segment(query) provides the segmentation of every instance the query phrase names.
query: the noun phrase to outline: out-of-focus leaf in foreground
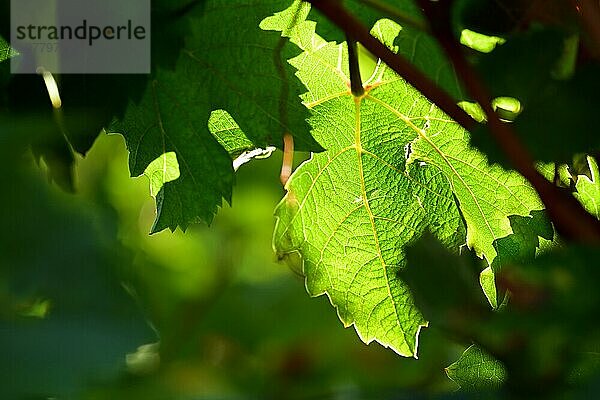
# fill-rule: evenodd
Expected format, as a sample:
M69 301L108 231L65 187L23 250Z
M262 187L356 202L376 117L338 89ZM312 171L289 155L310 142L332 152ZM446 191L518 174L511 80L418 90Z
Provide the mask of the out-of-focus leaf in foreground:
M506 378L506 372L503 365L488 354L473 344L472 346L468 347L458 360L446 368L446 372L449 378L456 382L464 390L489 390L499 388L504 382Z
M0 153L10 168L0 175L0 184L6 189L0 199L0 217L4 223L0 234L0 394L1 398L79 398L78 393L91 381L100 382L113 379L125 369L125 355L145 343L156 341L156 337L132 298L125 292L121 267L131 261L131 257L116 239L116 228L113 214L102 215L100 220L94 217L94 210L83 206L71 197L48 186L35 170L30 156L23 162L24 142L6 135Z

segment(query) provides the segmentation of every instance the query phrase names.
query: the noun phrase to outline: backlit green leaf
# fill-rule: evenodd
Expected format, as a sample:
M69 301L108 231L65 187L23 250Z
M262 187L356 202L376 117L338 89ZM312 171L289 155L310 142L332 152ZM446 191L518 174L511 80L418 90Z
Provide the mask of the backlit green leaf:
M149 164L144 173L150 181L150 192L153 197L155 197L165 183L176 180L180 175L179 165L177 160L176 153L172 152L169 152L162 155L151 163Z
M584 175L577 176L576 187L577 191L573 194L582 204L586 210L597 218L600 218L600 173L598 165L594 158L588 156L587 159L591 174L591 179Z
M416 355L419 329L427 324L414 305L408 287L396 276L405 263L404 248L428 230L446 246L456 249L465 244L464 220L466 224L466 244L489 262L497 256L493 241L512 233L508 217L513 214L524 215L542 207L533 189L518 174L488 165L484 156L469 147L469 134L383 64L379 64L371 79L365 82L365 95L356 99L350 94L345 44L327 43L310 32L311 22L306 22L296 30L292 40L304 49L304 53L291 61L309 92L304 95L304 102L312 111L311 123L314 137L328 149L325 153L315 154L294 173L287 186L288 193L276 210L278 220L273 244L281 257L298 252L303 256L307 290L314 296L327 294L345 326L354 325L361 338L367 343L375 340L403 355ZM391 47L395 36L402 33L398 25L383 19L374 26L372 33Z
M505 41L502 37L484 35L468 29L461 30L460 43L468 47L483 53L488 53L494 50L496 46L505 43Z

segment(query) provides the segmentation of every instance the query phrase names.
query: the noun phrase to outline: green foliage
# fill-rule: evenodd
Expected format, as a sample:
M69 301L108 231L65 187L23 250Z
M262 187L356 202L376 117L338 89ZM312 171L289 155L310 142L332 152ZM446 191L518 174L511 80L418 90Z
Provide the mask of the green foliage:
M39 396L110 398L272 397L292 393L298 397L385 397L393 386L448 391L452 384L440 373L445 365L448 376L466 390L498 390L505 396L570 397L598 377L598 248L577 245L553 231L571 222L564 215L546 214L536 191L519 173L507 169L506 147L544 162L536 166L546 178L574 196L594 217L599 218L600 190L593 117L598 103L598 65L592 39L568 4L524 7L525 1L458 1L435 17L454 32L468 60L493 98L492 105L503 122L510 124L525 145L492 143L482 108L466 97L450 63L415 1L345 0L342 5L372 29L372 35L451 95L480 125L468 133L437 106L360 45L358 59L364 95L352 95L346 34L303 2L267 0L152 1L153 64L150 76L55 76L64 107L53 110L40 76L10 76L8 57L19 56L0 38L0 102L1 156L8 168L0 177L6 193L0 200L0 218L7 225L0 235L0 351L8 361L0 364L2 397ZM282 194L276 178L281 158L241 167L250 160L269 157L287 134L293 137L296 150L312 152L287 181L285 197L277 204L273 244L277 256L303 277L310 296L326 295L345 327L353 326L364 343L374 342L420 360L397 358L376 346L356 347L354 332L337 332L338 322L324 299L307 303L291 274L275 265L268 239L272 226L265 222ZM243 181L238 209L225 209L212 228L189 226L197 221L211 224L224 199L231 205L235 180ZM82 161L102 129L123 135L129 155L129 175L120 137L101 135L90 158ZM72 198L43 183L39 170L68 192L81 191ZM146 179L134 184L128 176L146 176L157 207L154 215Z
M487 390L499 388L504 382L506 378L506 371L502 364L473 344L472 346L468 347L457 361L446 368L446 372L448 377L460 385L461 389L468 390Z
M588 156L586 159L589 166L590 173L590 177L583 175L576 176L576 191L574 195L583 205L588 212L600 219L600 183L599 179L600 173L597 161L593 158Z
M43 81L38 75L9 75L8 63L4 63L0 72L0 84L5 90L5 95L0 100L0 119L9 119L16 115L19 122L2 128L10 132L25 131L24 139L29 141L36 158L49 166L48 172L49 178L68 191L75 191L74 166L79 155L85 155L102 129L108 126L115 117L121 118L129 101L138 101L148 81L148 77L141 75L95 75L69 74L55 77L63 104L61 110L52 110L49 106L48 94ZM183 7L192 0L173 2L165 0L154 0L152 4L152 37L164 39L152 41L152 69L162 66L167 67L174 63L173 59L181 49L183 32L186 25L184 17L178 15L178 7ZM0 13L0 28L10 26L10 11L7 9ZM0 7L8 7L10 2L4 2Z
M485 35L472 31L468 29L464 29L461 33L460 39L460 43L468 47L483 53L488 53L494 50L496 46L505 43L505 41L503 38L495 36L489 36Z
M574 379L585 376L589 379L597 375L597 364L594 357L597 347L597 320L589 317L598 312L598 296L592 288L596 281L597 248L576 247L556 248L537 257L514 259L506 263L495 277L501 293L508 291L510 300L497 311L490 311L477 288L478 261L468 254L458 255L450 253L432 238L425 237L410 247L407 253L409 267L400 274L415 293L415 302L433 325L451 334L471 339L478 347L466 353L465 357L452 366L451 377L464 387L474 389L493 389L503 385L504 396L510 396L528 390L531 396L547 397L563 391L571 385ZM477 367L486 365L480 372L483 379L476 379ZM546 382L533 385L528 382ZM486 370L490 373L485 377Z
M4 223L0 234L0 352L3 356L0 365L0 397L8 399L17 398L76 397L89 380L115 380L125 367L125 354L134 351L137 346L157 340L156 334L148 325L141 311L123 287L128 284L124 266L132 263L132 256L114 235L115 224L107 211L81 204L55 188L49 187L34 166L30 157L23 159L21 138L6 135L0 156L10 167L0 175L0 184L6 189L0 197L0 217Z
M287 186L288 193L277 210L278 222L275 234L275 246L280 256L299 251L303 257L308 290L313 296L327 293L345 325L353 324L365 342L376 340L403 355L416 355L417 333L425 322L412 304L411 296L396 274L405 264L404 247L428 229L450 248L457 248L465 243L463 218L466 224L466 244L490 262L496 257L495 239L511 234L509 215L525 215L542 208L533 189L519 175L488 166L484 157L469 148L467 133L385 66L380 65L373 74L373 79L365 83L365 97L354 98L348 90L349 83L344 45L323 42L318 36L307 39L308 29L298 29L298 36L292 40L301 46L309 42L313 47L303 47L304 53L290 62L299 69L299 76L310 91L304 97L305 104L314 112L311 121L314 137L328 149L326 153L315 155L297 170ZM390 46L401 29L391 21L380 21L372 31ZM312 73L317 67L325 71L317 79Z
M275 0L249 6L246 1L205 1L202 6L202 14L193 20L193 27L174 71L159 70L149 85L140 103L130 105L124 119L111 129L124 135L131 150L130 167L133 176L139 176L152 161L167 152L175 152L181 166L179 179L164 185L157 195L157 217L152 233L168 228L175 230L178 226L185 230L190 223L202 221L210 222L223 199L230 202L233 182L233 170L230 156L209 132L208 123L211 111L222 109L228 111L256 146L282 145L282 135L288 133L295 137L298 150L320 150L319 146L308 134L306 119L308 112L300 103L301 83L295 78L293 69L284 61L294 55L295 50L277 33L260 31L259 23L279 5ZM238 35L231 36L230 25L223 21L235 21Z

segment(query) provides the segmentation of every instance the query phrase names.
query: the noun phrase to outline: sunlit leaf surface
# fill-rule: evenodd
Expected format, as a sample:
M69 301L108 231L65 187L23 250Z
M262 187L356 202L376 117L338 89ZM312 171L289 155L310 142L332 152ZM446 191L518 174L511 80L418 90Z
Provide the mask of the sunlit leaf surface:
M515 214L526 216L542 207L534 191L520 175L488 164L484 156L469 147L469 134L383 64L379 64L370 79L364 82L365 95L357 98L350 93L345 44L327 43L313 33L311 22L306 22L290 35L305 52L290 62L299 70L298 75L309 91L303 98L312 115L310 121L315 137L328 151L315 155L296 171L287 186L288 193L277 209L278 222L273 243L281 257L298 251L303 257L307 289L313 295L328 294L345 326L354 325L364 342L377 341L403 355L416 355L419 329L427 324L413 304L408 288L396 275L405 264L404 247L428 230L447 246L456 250L465 243L490 263L497 255L493 242L512 233L508 217ZM395 36L402 33L398 24L382 19L371 32L389 46L393 45ZM277 19L271 21L275 30Z

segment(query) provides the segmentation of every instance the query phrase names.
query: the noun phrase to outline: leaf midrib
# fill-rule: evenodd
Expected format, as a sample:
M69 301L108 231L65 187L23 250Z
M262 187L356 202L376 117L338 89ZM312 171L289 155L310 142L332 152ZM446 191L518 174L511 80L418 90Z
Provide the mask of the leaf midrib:
M388 298L391 300L394 309L396 324L399 328L403 336L404 345L408 348L411 353L415 353L417 349L412 349L407 340L406 333L402 327L397 303L391 289L389 273L387 265L383 258L373 212L372 212L366 190L366 183L364 177L363 163L362 158L363 154L361 136L361 103L367 96L354 97L355 107L355 147L358 159L359 176L361 187L361 195L364 207L368 215L372 230L373 238L377 255L384 272Z

